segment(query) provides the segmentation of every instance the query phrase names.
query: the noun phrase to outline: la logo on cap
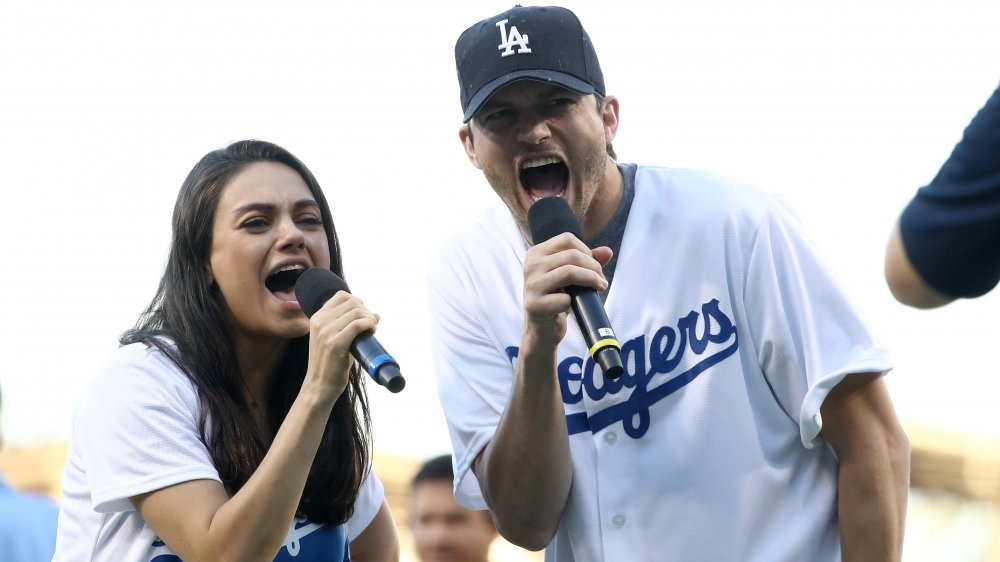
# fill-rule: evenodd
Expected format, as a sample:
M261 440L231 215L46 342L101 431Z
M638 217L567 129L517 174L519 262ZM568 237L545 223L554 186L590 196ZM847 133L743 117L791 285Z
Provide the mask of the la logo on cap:
M501 42L498 46L498 50L502 50L501 57L506 57L514 54L531 53L531 50L528 45L529 39L527 34L521 35L516 26L511 26L509 36L506 26L509 20L505 19L496 23L496 26L500 28L501 38ZM516 44L519 47L516 53L513 49Z

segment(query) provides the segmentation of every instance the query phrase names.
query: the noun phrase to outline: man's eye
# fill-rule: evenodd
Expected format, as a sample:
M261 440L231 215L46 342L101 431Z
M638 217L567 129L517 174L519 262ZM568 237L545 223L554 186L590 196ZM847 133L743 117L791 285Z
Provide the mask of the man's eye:
M487 114L485 118L486 122L505 119L511 115L511 111L508 109L501 109Z
M567 109L577 102L572 98L556 98L549 100L547 104L550 110L560 111Z

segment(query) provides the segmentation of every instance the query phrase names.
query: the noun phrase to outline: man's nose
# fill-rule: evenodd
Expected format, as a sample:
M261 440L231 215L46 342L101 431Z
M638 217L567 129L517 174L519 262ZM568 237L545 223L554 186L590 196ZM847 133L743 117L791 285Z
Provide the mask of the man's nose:
M524 115L519 121L517 133L517 141L531 145L536 145L541 144L551 137L551 132L548 121L542 116L536 114Z

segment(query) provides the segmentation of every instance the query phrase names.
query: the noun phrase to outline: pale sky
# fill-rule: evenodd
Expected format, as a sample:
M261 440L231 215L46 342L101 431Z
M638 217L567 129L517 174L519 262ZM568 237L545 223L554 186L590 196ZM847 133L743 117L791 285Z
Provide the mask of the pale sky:
M278 143L300 157L315 173L332 205L351 289L382 317L378 338L399 361L409 384L400 395L369 385L376 452L424 457L450 448L430 364L425 292L426 258L443 239L499 202L482 177L467 161L456 136L461 118L453 56L453 44L464 27L513 6L512 2L463 0L376 2L173 1L160 3L41 0L0 4L0 158L6 175L0 303L0 382L3 388L3 430L10 446L27 446L68 438L71 412L83 387L152 297L166 257L172 203L187 172L204 153L241 138L259 138ZM1000 81L1000 5L994 0L757 2L709 0L635 2L564 2L580 16L600 55L609 93L620 98L620 129L614 144L622 162L715 170L788 196L897 363L887 380L898 412L908 427L933 426L1000 437L997 398L1000 361L991 350L997 341L1000 292L935 311L910 310L892 300L882 278L883 249L889 230L906 201L936 173L969 121Z

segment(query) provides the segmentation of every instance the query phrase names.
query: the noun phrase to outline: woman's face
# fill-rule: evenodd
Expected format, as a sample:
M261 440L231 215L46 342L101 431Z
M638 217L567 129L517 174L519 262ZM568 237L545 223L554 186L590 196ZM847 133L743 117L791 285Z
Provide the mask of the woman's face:
M299 307L294 291L295 281L302 272L313 266L330 268L330 252L319 206L302 177L288 166L274 162L260 162L248 166L233 177L223 191L214 216L212 244L207 265L209 281L218 286L237 332L250 339L269 338L288 339L305 335L309 330L309 321Z

